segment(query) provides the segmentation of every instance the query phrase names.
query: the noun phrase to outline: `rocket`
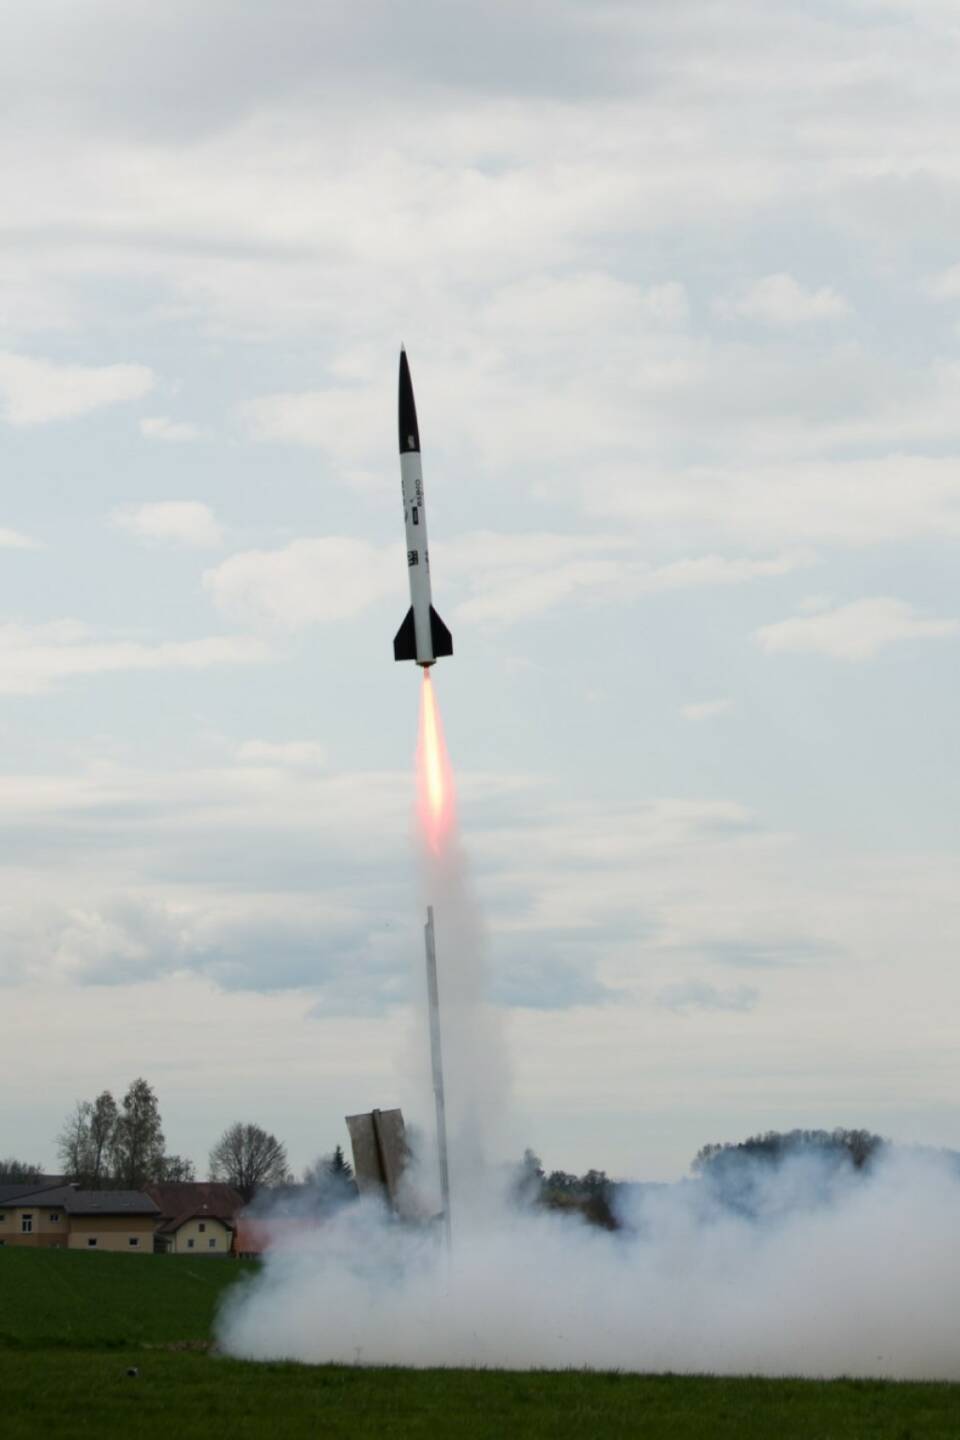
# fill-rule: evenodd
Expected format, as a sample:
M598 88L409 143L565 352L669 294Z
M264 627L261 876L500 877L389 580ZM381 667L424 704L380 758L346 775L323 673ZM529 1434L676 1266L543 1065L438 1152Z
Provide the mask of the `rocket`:
M398 407L400 463L411 605L394 639L394 656L396 661L414 661L425 668L433 665L437 658L453 655L453 646L451 634L434 608L432 602L426 522L418 425L410 372L405 350L400 351Z

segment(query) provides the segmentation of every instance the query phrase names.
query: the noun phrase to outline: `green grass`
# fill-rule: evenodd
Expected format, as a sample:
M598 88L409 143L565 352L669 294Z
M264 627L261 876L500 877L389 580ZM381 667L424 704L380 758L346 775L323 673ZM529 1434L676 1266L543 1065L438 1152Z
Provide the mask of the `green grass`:
M261 1437L361 1440L394 1436L499 1440L509 1437L597 1440L601 1437L648 1437L652 1440L931 1440L954 1440L960 1431L960 1397L955 1386L841 1382L825 1383L533 1372L423 1371L243 1363L196 1353L144 1352L0 1352L3 1440L33 1440L44 1433L112 1440L257 1440ZM127 1366L139 1367L139 1378L127 1378Z
M0 1435L3 1440L33 1440L46 1432L70 1440L300 1440L361 1440L396 1436L467 1440L575 1440L627 1437L655 1440L956 1440L960 1435L960 1386L852 1381L819 1382L567 1372L424 1371L243 1363L185 1346L209 1341L215 1309L225 1289L254 1267L223 1261L0 1249Z
M254 1262L211 1259L196 1260L179 1256L135 1255L11 1247L0 1249L0 1347L30 1347L116 1348L210 1338L214 1314L226 1288L257 1268Z

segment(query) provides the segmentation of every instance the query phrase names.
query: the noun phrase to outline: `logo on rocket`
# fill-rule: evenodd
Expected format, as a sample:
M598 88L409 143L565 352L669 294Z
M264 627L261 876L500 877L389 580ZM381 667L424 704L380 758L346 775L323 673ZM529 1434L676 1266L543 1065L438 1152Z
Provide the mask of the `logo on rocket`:
M452 655L453 646L451 634L432 605L429 559L418 424L411 378L405 350L400 353L398 407L400 460L411 605L394 639L394 656L396 661L413 661L428 668L439 658Z

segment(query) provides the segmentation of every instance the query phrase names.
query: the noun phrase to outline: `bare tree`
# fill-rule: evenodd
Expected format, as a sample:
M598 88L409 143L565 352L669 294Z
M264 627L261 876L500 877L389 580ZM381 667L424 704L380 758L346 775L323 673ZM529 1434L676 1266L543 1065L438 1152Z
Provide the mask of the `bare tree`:
M223 1181L235 1187L248 1204L258 1189L265 1185L282 1184L289 1179L287 1156L284 1145L271 1134L256 1125L237 1122L227 1129L210 1152L210 1180Z
M90 1101L79 1101L65 1121L57 1139L57 1153L66 1178L86 1187L89 1182L91 1159L90 1123L93 1107Z
M65 1122L57 1139L58 1154L65 1175L85 1188L100 1188L109 1184L119 1116L118 1106L109 1090L101 1093L94 1102L80 1100Z
M124 1188L138 1190L156 1176L164 1158L164 1137L156 1094L145 1079L139 1078L132 1082L123 1100L122 1110L117 1119L110 1145L112 1169L115 1180Z

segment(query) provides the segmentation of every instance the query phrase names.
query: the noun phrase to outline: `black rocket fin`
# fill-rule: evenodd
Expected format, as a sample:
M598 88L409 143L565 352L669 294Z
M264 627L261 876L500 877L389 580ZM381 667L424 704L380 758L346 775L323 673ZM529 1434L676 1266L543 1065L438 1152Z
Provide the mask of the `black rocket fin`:
M394 639L393 645L395 661L416 661L416 640L413 608L411 607L408 611Z
M452 636L444 623L432 605L430 609L431 635L434 658L452 656L453 652Z

